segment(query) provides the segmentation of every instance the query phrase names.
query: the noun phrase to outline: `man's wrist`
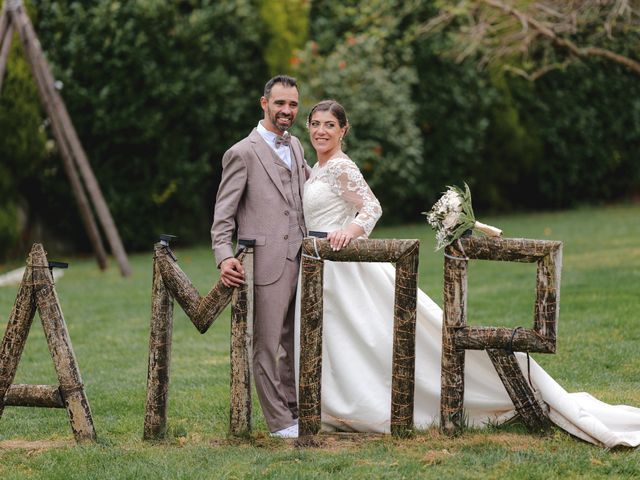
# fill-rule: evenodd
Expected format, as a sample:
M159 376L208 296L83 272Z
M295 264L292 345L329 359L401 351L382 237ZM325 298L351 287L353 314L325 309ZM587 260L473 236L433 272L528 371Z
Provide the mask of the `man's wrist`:
M221 268L223 263L232 258L235 258L232 256L228 256L230 257L227 257L220 261L217 267L218 267L219 270Z
M214 255L219 268L223 261L229 258L234 256L234 252L232 246L226 244L224 245L216 246L214 249Z

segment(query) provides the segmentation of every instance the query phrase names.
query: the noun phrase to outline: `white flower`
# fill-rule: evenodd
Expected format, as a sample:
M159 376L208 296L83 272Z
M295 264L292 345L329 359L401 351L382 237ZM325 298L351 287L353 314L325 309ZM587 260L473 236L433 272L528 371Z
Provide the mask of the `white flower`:
M455 211L452 211L446 215L442 222L443 227L447 230L451 230L457 225L459 218L459 212Z
M462 200L458 194L454 192L454 195L452 195L451 201L450 205L452 210L454 210L457 212L461 212L462 210Z

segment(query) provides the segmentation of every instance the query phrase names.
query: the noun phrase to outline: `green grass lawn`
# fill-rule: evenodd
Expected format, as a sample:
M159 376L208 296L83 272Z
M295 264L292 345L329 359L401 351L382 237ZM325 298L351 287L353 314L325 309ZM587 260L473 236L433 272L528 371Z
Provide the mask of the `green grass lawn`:
M75 446L65 410L7 407L0 421L0 475L3 479L18 478L77 479L94 478L416 478L631 478L640 476L640 451L628 449L605 450L578 440L557 429L548 437L531 436L517 426L493 427L449 439L434 429L419 433L411 440L396 440L386 436L346 435L326 436L318 448L296 448L294 442L268 438L258 404L254 401L254 433L250 441L238 442L226 439L229 404L229 315L227 310L204 336L199 334L176 304L169 407L169 434L165 442L153 444L142 441L147 364L152 264L152 243L148 253L131 256L133 275L123 280L113 262L110 271L101 274L92 259L49 257L53 260L70 261L70 268L56 286L85 385L99 439L98 444ZM533 355L568 391L587 391L605 401L640 406L640 205L625 205L560 212L481 218L502 228L506 236L564 241L558 348L555 355ZM470 264L468 320L476 325L532 326L536 265L476 261ZM423 223L376 230L378 238L417 238L421 239L420 287L442 305L442 252L434 252L433 232ZM16 383L57 384L42 329L36 317L16 376ZM207 247L181 249L179 243L174 247L181 266L203 294L218 279L212 255ZM4 287L0 289L0 309L3 331L18 287Z

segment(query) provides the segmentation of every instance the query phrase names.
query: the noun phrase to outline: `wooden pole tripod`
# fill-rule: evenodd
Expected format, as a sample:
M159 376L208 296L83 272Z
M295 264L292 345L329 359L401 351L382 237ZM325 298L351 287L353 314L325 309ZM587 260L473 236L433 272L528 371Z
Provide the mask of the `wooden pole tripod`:
M107 257L93 213L90 201L95 209L100 224L107 238L112 252L116 258L123 276L128 276L131 272L126 253L117 229L71 120L44 55L36 33L21 0L5 0L0 15L0 92L2 87L2 81L6 67L14 30L18 33L24 53L36 83L43 106L51 122L53 133L62 158L65 171L70 181L72 188L84 226L95 253L100 268L104 270L107 266Z

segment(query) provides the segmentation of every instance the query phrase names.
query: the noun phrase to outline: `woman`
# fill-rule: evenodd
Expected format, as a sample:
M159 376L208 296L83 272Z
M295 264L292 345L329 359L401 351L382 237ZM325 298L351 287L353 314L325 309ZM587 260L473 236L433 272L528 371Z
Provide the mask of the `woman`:
M324 273L322 395L322 420L324 428L351 431L387 432L390 428L393 299L395 270L389 263L354 263L325 261ZM326 231L332 248L339 250L355 238L368 236L381 214L380 206L355 164L342 150L342 140L350 128L343 107L333 100L326 100L313 107L308 118L309 134L318 159L305 186L303 201L306 226L309 231ZM551 420L565 430L587 441L611 447L617 445L636 446L640 444L640 409L624 406L609 406L584 393L568 394L532 359L530 375L533 386L549 406ZM442 310L423 292L418 290L416 337L416 362L414 423L418 428L431 426L439 421ZM515 409L486 353L482 351L466 351L464 410L472 427L500 423L516 415ZM526 367L526 356L517 354L522 366Z

